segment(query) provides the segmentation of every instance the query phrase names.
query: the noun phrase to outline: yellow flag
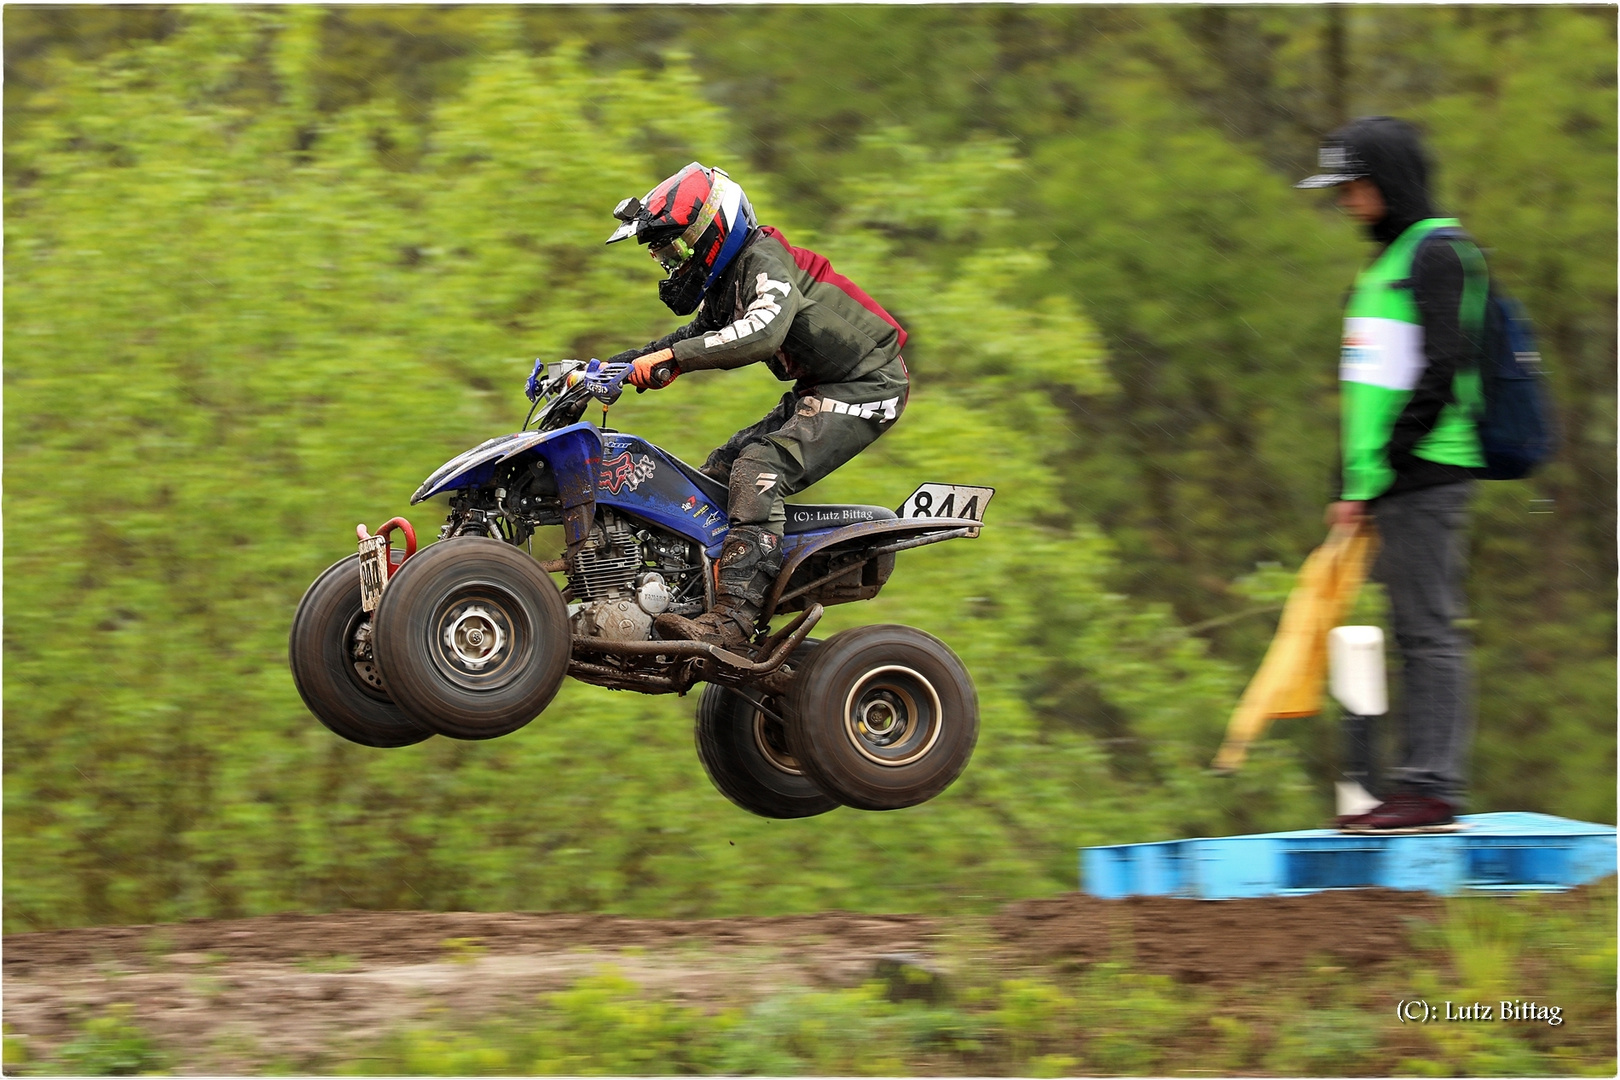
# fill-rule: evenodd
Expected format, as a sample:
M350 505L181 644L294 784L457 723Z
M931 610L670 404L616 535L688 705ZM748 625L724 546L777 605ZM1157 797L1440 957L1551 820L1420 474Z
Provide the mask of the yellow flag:
M1307 557L1286 602L1278 629L1264 658L1228 722L1225 738L1213 764L1216 769L1231 771L1243 765L1248 745L1260 737L1274 718L1316 715L1321 712L1327 675L1329 632L1338 625L1352 606L1363 582L1376 540L1374 526L1365 518L1359 528L1334 528L1326 541Z

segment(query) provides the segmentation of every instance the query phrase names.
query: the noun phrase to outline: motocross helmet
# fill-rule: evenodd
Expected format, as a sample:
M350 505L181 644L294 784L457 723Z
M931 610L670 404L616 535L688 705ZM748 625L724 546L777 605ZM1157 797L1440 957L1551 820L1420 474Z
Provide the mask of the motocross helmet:
M757 226L753 209L742 189L722 170L693 162L656 186L645 197L624 199L613 212L621 224L605 242L610 244L634 236L669 275L659 285L659 297L676 315L691 315Z

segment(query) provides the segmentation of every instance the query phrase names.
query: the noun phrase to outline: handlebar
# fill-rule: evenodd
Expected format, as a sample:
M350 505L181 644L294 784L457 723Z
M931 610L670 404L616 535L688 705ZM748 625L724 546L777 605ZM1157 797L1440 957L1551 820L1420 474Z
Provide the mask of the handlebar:
M578 421L589 401L595 400L605 408L611 407L622 395L624 381L631 368L631 364L610 364L594 359L587 362L568 360L547 364L547 376L524 423L525 430L531 422L537 422L538 429L553 429Z
M526 430L539 412L539 429L551 429L579 421L589 400L595 400L606 409L616 403L622 395L626 379L634 366L628 362L615 364L593 359L586 362L571 360L547 365L547 376L524 424ZM654 389L666 386L679 374L672 358L653 367ZM638 393L645 388L637 387Z
M601 400L604 393L616 391L621 394L623 385L634 366L628 364L602 364L601 368L604 372L611 368L617 371L600 384L600 391L593 390L593 395ZM674 359L668 359L652 367L652 385L648 387L636 387L638 394L648 389L662 389L674 381L678 374ZM586 380L591 380L592 376L587 366Z

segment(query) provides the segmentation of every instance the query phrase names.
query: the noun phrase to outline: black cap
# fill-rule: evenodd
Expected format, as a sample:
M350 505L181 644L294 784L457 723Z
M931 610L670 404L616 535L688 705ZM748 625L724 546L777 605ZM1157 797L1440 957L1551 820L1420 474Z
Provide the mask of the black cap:
M1318 173L1296 183L1295 188L1308 189L1330 187L1370 175L1370 170L1351 146L1337 138L1324 139L1319 148Z

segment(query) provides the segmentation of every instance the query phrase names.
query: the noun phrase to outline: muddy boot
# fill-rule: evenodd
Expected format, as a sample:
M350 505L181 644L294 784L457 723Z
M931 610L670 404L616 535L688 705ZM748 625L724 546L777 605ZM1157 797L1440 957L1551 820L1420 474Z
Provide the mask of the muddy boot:
M782 564L781 540L773 534L759 526L740 526L729 531L718 565L716 601L713 609L693 620L668 613L658 616L653 623L661 636L667 639L699 640L733 651L743 650L753 634L762 603Z

